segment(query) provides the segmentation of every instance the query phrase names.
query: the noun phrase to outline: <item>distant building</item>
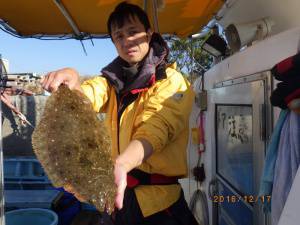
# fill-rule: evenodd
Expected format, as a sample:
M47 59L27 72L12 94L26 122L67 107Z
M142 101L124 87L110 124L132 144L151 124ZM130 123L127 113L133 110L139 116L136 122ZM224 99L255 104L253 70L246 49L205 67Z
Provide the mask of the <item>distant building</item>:
M0 74L3 73L9 73L9 61L7 59L1 58L1 55L0 57Z

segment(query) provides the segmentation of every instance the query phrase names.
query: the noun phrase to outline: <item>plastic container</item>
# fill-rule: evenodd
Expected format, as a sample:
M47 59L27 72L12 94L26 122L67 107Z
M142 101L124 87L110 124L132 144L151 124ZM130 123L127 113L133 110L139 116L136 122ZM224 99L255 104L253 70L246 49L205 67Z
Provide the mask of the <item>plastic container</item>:
M26 209L21 209L10 211L6 213L5 214L6 225L57 225L58 221L58 218L55 212L52 211L47 209L35 208L28 208Z
M27 158L18 157L14 158L8 158L4 160L4 184L6 190L31 190L48 189L52 186L50 181L46 175L41 165L37 159L31 158Z

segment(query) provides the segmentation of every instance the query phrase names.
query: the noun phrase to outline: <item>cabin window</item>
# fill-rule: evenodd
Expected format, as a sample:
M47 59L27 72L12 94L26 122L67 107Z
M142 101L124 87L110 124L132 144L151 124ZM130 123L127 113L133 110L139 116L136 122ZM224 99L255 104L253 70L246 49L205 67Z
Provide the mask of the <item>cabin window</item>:
M252 121L253 123L252 114L252 105L222 105L218 104L216 107L216 125L217 139L216 143L217 147L217 173L229 183L230 183L237 192L244 195L249 195L254 194L253 175L253 154Z

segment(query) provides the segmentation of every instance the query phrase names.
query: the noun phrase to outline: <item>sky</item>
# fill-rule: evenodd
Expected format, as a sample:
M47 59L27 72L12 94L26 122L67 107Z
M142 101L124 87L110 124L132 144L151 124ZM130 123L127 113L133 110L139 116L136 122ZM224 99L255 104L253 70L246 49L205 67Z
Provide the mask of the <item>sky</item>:
M100 73L101 69L113 60L118 55L110 39L93 39L94 47L89 39L83 42L87 52L86 56L80 42L76 40L39 40L30 38L26 39L22 39L14 37L0 30L0 53L4 59L9 60L9 73L15 73L32 72L43 75L48 72L67 67L75 68L81 75L96 75Z

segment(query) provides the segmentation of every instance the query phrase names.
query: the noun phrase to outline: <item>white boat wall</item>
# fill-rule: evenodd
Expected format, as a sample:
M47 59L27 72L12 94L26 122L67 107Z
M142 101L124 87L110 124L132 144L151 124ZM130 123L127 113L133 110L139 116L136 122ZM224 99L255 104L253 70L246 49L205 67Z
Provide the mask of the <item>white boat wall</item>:
M216 188L220 190L215 193L220 199L223 190L228 188L230 196L248 192L239 190L248 183L252 187L253 198L257 197L260 177L263 165L266 147L279 113L279 108L270 107L269 96L276 83L271 76L269 71L275 64L288 57L294 55L299 51L300 43L300 1L296 0L281 1L277 0L238 0L227 2L227 7L223 7L220 13L223 17L217 22L224 28L233 23L235 24L249 22L268 17L275 23L269 36L263 40L258 41L213 66L204 76L204 88L207 92L207 109L204 113L205 119L205 140L206 150L203 154L203 159L206 175L206 179L201 188L205 191L208 199L209 219L211 225L223 224L250 225L271 225L270 218L264 214L261 205L257 204L259 200L251 204L248 199L244 199L238 203L229 202L239 210L244 207L241 211L235 211L236 214L240 214L240 218L234 218L230 211L221 206L216 198L216 205L208 196L208 191ZM220 132L218 126L219 114L222 110L241 120L241 115L233 115L244 113L250 121L249 136L251 140L248 146L242 143L228 142L229 134ZM227 157L231 158L222 151L223 144L231 145L229 143L238 145L240 151L248 152L248 167L239 176L253 176L245 178L244 183L239 185L240 180L234 181L234 176L228 175L228 169L231 165ZM189 201L197 187L191 171L196 166L198 158L197 146L190 141L188 149L189 178L181 180L187 200ZM295 199L299 199L300 192L293 187L290 193L294 197L289 197L282 215L280 224L291 225L298 224L296 211L297 207ZM199 109L195 104L190 120L191 128L198 127L197 120L199 113ZM194 84L194 89L198 94L200 91L200 77ZM253 218L247 222L237 220L247 216ZM297 179L300 179L298 173L294 186L300 183ZM209 182L216 180L217 184L209 186ZM203 214L202 210L197 210L197 214ZM230 148L226 150L231 152L235 148ZM238 165L237 170L244 165ZM234 160L239 160L238 156ZM248 193L244 197L250 196Z

